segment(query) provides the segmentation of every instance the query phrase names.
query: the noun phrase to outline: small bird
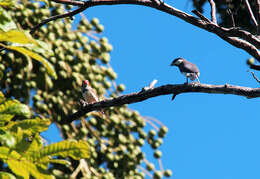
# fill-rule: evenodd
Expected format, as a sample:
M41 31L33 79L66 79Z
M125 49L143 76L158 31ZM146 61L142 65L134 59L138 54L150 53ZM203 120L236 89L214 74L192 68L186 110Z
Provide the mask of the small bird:
M177 66L182 74L186 76L186 83L188 83L188 78L193 81L194 81L196 78L199 83L200 83L199 78L198 78L200 74L198 67L194 64L190 62L183 58L177 58L172 61L171 66Z
M91 104L99 101L99 99L92 87L90 85L88 80L84 80L82 83L82 94L84 99L87 104Z

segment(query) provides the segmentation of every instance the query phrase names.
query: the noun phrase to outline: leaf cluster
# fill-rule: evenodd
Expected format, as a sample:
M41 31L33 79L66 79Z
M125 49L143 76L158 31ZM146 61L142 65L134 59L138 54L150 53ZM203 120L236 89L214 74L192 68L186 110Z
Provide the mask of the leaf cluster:
M106 109L104 117L97 112L93 112L87 115L79 121L70 124L66 124L66 117L80 107L78 102L81 97L81 87L82 80L88 79L92 87L101 99L118 96L125 90L125 86L122 84L117 85L115 81L117 75L109 64L110 58L110 53L113 48L108 39L100 34L104 29L97 18L89 20L83 16L76 25L72 29L71 20L67 19L51 22L45 26L41 27L33 36L38 39L37 43L42 42L49 45L49 49L54 53L41 53L49 62L53 67L56 72L57 78L48 75L47 68L37 61L31 59L31 56L21 54L15 51L6 51L2 52L0 70L4 76L0 82L0 87L7 97L12 97L30 105L36 114L51 118L53 123L57 125L64 139L68 140L87 141L89 145L90 157L87 164L77 158L71 156L68 160L72 165L60 167L60 163L54 161L48 169L57 177L68 178L72 176L90 178L145 178L145 173L142 169L147 170L142 167L150 164L146 158L142 148L143 145L148 144L154 151L154 157L160 160L161 155L158 149L163 142L163 138L167 132L167 128L163 124L144 118L137 112L130 109L126 106ZM26 1L22 1L15 7L7 10L15 24L19 24L22 29L28 29L42 20L54 15L61 14L72 7L64 6L51 2L49 4ZM155 178L172 175L170 170L160 171L159 167L154 167L148 171L154 174ZM147 121L154 126L153 135L148 135L149 127L145 128ZM46 155L40 155L44 160ZM60 159L65 156L59 155Z
M18 100L5 99L3 93L0 93L0 160L5 164L1 170L6 171L0 173L0 177L9 176L13 176L12 174L25 178L29 178L29 176L33 176L36 178L55 178L48 171L48 166L52 163L67 165L71 164L66 160L52 158L57 156L64 157L71 157L76 160L90 157L88 143L84 141L70 141L66 140L61 142L52 144L45 146L43 144L43 140L39 134L47 129L52 122L48 119L36 117L37 118L31 118L32 114L28 106L19 102Z

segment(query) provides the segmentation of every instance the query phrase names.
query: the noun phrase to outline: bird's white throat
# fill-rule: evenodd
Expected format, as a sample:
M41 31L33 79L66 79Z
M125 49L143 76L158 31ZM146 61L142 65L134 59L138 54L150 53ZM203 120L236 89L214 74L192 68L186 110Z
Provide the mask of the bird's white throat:
M178 65L182 63L183 61L184 60L180 59L176 61L175 64L176 65Z

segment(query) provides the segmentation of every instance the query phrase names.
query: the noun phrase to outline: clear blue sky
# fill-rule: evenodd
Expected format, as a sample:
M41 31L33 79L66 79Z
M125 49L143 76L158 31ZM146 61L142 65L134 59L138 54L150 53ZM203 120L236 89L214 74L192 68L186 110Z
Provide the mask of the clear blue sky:
M150 8L131 5L122 5L118 6L100 6L89 9L84 13L88 18L97 17L105 27L104 35L108 37L114 48L111 54L111 64L118 75L117 83L125 83L127 88L124 94L138 91L143 87L147 85L154 79L158 80L157 86L167 84L175 84L182 83L186 80L177 69L169 66L172 60L177 57L183 57L197 64L201 72L200 83L217 84L228 84L254 87L258 87L257 82L247 73L248 68L245 64L246 59L250 57L247 53L228 44L215 35L186 23L177 18ZM239 96L208 94L179 94L173 102L170 96L161 96L139 103L128 106L133 109L139 110L143 116L151 116L163 122L170 129L161 148L163 154L162 160L165 168L170 168L173 172L172 178L181 179L242 179L246 178L255 179L260 179L260 136L259 99L247 99ZM192 8L190 2L179 0L171 1L166 2L181 10L191 13ZM45 137L51 141L55 140L52 136ZM56 130L52 127L49 134ZM207 16L210 10L207 9Z

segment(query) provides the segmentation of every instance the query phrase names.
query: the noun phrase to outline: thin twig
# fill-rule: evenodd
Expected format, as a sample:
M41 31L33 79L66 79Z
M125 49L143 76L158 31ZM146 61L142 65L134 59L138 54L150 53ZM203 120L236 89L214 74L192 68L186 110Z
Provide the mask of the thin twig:
M162 161L159 157L158 160L159 166L161 171L164 172L163 163L162 165Z
M152 126L152 127L158 131L159 131L159 128L150 120L146 118L142 118L148 123Z
M255 80L259 83L260 83L260 80L255 76L254 72L251 72L252 75Z
M256 27L258 27L258 24L255 18L249 3L248 0L245 0L246 5L249 12L251 18Z
M232 27L235 27L235 23L233 14L231 10L229 9L228 8L227 12L231 17Z
M149 116L145 116L144 118L151 120L155 122L161 126L164 126L164 124L160 121L154 118Z
M201 19L209 23L211 23L211 21L203 15L197 10L193 10L191 11Z
M72 17L77 14L83 11L88 7L85 6L83 6L73 11L69 12L68 12L64 14L53 16L49 18L44 20L40 23L32 28L30 32L32 34L38 29L42 26L48 23L48 22L56 20L62 18L68 17Z
M256 10L257 18L257 22L259 23L260 21L260 0L256 0L256 6L257 12ZM257 30L257 34L260 35L260 23L259 25L258 23Z
M140 166L136 166L141 170L147 175L151 178L153 178L153 177L146 169L139 165Z
M57 3L67 4L68 5L83 6L84 4L84 2L82 1L75 0L77 1L71 0L50 0Z
M217 24L216 13L216 6L214 0L208 0L210 4L211 8L211 19L213 22L213 23Z

